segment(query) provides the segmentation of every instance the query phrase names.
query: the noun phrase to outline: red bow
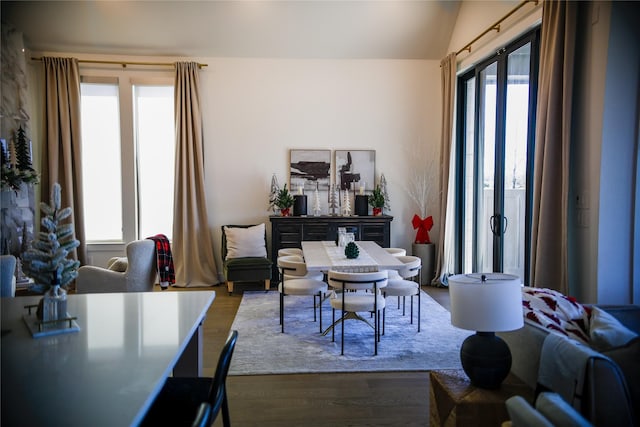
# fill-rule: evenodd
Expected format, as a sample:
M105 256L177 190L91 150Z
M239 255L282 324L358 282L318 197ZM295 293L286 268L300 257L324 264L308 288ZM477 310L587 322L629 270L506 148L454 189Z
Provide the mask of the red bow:
M418 230L415 239L415 243L431 243L428 231L429 232L433 226L433 221L432 216L426 217L425 219L421 219L417 214L413 216L412 222L413 228Z

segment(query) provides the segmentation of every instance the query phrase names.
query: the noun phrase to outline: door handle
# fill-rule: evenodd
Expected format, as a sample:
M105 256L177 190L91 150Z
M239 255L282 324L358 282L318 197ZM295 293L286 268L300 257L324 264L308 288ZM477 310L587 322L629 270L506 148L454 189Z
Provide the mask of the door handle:
M490 228L493 234L493 235L497 236L498 234L496 230L498 230L501 224L499 223L502 223L502 234L505 234L508 227L508 218L500 215L499 214L495 214L490 217Z

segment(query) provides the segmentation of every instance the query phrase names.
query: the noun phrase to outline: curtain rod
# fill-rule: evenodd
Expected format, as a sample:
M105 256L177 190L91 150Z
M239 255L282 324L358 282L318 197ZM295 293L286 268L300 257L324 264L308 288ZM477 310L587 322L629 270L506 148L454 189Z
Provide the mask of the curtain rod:
M79 58L78 63L106 64L120 65L125 68L129 65L157 66L175 66L175 63L151 62L145 62L117 61L95 60L80 60ZM200 69L208 66L208 64L198 63L198 68ZM32 57L31 60L41 61L43 57Z
M462 48L456 52L456 56L466 50L470 53L472 44L474 43L491 31L500 32L500 24L512 15L526 4L533 2L537 7L539 0L524 0L517 6L489 27L479 35L470 42L468 43Z

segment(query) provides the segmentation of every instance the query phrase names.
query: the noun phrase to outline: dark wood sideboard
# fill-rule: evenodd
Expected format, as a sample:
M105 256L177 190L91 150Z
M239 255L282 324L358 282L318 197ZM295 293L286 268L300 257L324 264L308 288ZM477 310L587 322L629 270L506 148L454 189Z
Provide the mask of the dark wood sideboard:
M374 241L383 247L390 247L390 226L393 216L386 215L374 216L353 216L349 217L325 215L321 216L270 216L272 232L271 245L271 258L273 262L272 281L277 283L279 275L276 262L278 250L282 248L301 248L301 241L336 241L339 227L345 227L348 232L354 232L356 240Z

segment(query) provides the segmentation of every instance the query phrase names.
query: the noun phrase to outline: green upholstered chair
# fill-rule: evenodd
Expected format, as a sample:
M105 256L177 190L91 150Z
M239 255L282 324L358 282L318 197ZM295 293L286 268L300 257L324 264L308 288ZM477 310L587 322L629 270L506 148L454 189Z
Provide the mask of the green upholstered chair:
M270 289L272 266L272 261L267 258L266 241L266 231L263 223L256 225L222 225L222 245L221 252L223 263L223 272L229 294L233 294L234 282L246 282L265 281L265 292Z

